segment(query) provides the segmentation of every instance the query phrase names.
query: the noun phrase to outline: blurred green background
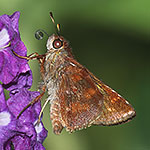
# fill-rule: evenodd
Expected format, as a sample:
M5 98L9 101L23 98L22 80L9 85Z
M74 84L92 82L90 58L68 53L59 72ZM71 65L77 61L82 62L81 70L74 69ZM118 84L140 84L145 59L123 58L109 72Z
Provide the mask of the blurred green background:
M150 150L150 116L150 64L150 0L128 0L124 1L118 0L42 0L0 0L0 15L7 14L11 15L14 11L21 11L20 22L20 29L21 37L25 44L28 50L28 55L35 51L41 54L46 52L45 43L46 45L47 36L41 41L39 41L34 38L34 34L37 29L41 28L45 30L50 34L54 33L54 27L49 16L49 11L53 12L56 22L61 24L61 33L65 38L69 40L77 60L86 67L104 82L126 98L134 107L137 113L137 117L127 124L111 127L105 127L93 126L85 130L78 131L72 134L68 134L64 129L60 136L57 136L52 133L51 123L49 115L49 105L45 108L43 121L49 132L44 144L47 150ZM32 90L36 90L40 79L39 66L37 61L31 61L30 65L33 72L34 80Z

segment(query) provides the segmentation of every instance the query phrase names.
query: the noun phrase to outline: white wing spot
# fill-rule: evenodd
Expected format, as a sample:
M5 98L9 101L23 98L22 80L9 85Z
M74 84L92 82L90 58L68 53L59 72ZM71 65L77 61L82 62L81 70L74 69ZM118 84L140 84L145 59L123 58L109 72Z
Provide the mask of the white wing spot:
M11 117L10 113L6 112L1 112L0 115L0 126L7 126L11 121Z
M130 102L126 101L125 100L126 104L130 104L128 103Z
M70 63L72 66L76 66L74 63L70 62Z
M113 110L111 108L107 108L109 109L107 110L111 112Z
M112 92L117 93L112 89L111 88Z
M126 113L122 116L125 118L128 114L129 113Z
M123 117L125 117L132 114L133 112L134 111L129 111L129 112L124 114Z
M129 111L128 113L130 116L133 112L134 111Z

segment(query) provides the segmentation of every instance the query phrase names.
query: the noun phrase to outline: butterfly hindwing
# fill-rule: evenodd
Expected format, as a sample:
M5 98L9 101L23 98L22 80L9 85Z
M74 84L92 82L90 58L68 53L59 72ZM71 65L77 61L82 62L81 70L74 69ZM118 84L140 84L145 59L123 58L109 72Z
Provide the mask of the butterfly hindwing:
M103 107L101 115L94 123L94 124L101 125L113 125L120 124L126 122L130 120L136 115L135 111L131 105L130 105L128 101L127 101L121 96L116 92L106 85L101 81L95 77L95 76L90 73L95 83L101 92L103 93L104 97Z

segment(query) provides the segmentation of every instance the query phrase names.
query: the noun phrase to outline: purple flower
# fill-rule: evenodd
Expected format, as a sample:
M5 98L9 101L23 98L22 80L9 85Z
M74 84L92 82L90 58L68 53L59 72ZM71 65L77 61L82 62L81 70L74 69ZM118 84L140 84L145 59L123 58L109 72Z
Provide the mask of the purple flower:
M27 90L32 86L32 73L26 60L19 58L13 54L11 50L14 50L18 54L22 56L26 56L27 51L25 46L23 42L21 41L19 32L18 27L18 22L20 14L19 12L15 12L12 16L4 15L0 16L0 80L2 84L0 84L0 150L10 150L14 148L16 150L43 150L45 149L42 144L47 135L47 131L44 127L42 123L36 125L41 108L40 102L37 103L25 110L19 118L18 120L17 117L24 107L26 106L35 98L41 93L32 91ZM4 89L8 90L10 98L6 102L3 90Z
M8 84L9 83L17 77L20 73L24 73L28 71L30 71L29 65L28 65L26 60L24 59L17 58L17 57L13 55L11 49L12 49L18 54L22 56L25 56L27 52L26 48L23 42L21 41L19 32L18 27L18 22L20 14L19 12L15 12L12 16L4 15L0 16L0 79L4 84Z

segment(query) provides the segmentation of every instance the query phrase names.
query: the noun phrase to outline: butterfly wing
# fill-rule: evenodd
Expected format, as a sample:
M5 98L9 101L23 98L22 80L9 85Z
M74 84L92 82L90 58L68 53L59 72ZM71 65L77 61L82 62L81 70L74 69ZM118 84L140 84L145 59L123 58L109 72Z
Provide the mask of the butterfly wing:
M59 95L60 103L60 113L62 124L66 129L67 130L71 132L75 130L81 129L91 125L91 124L100 125L110 125L119 124L127 121L135 116L135 112L132 106L123 98L116 92L96 78L96 77L85 68L81 65L75 60L71 58L67 58L66 62L70 63L63 69L63 73L61 75L60 87L58 95Z
M135 117L136 113L134 109L128 101L127 101L121 96L116 92L106 85L101 81L94 76L94 75L90 73L95 83L99 89L100 92L103 93L104 99L103 106L102 110L101 115L93 124L100 125L107 125L107 126L119 124L124 123L130 120L134 117Z
M75 130L81 129L91 125L100 115L102 110L103 104L103 95L99 90L98 88L93 81L93 80L87 70L73 59L69 58L68 57L69 60L65 61L68 63L67 67L64 67L62 74L61 72L61 77L59 93L58 92L60 103L60 111L62 123L63 127L65 127L67 131L71 132Z

